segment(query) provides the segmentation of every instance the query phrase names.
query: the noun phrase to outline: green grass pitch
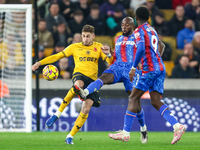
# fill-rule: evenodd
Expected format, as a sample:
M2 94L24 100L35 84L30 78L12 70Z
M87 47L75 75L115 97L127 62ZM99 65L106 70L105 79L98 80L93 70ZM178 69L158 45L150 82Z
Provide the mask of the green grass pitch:
M170 145L173 137L173 132L148 132L149 139L147 144L142 144L140 141L140 132L131 132L131 137L130 141L126 142L117 141L113 140L108 137L109 132L78 132L74 138L74 145L68 145L64 143L67 133L63 132L44 132L22 133L12 133L0 132L0 149L3 150L69 150L126 150L200 150L200 132L192 133L194 132L187 132L183 135L181 140L175 145Z

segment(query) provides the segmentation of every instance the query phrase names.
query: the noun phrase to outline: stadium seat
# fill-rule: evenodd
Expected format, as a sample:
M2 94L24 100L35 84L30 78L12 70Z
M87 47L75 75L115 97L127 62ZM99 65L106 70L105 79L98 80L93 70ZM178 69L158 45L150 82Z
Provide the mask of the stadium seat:
M113 40L111 36L95 36L94 42L95 41L103 44L107 44L112 47L114 46Z
M181 49L176 49L177 56L178 55L179 55L183 54L183 50Z
M160 10L164 15L166 21L168 21L172 18L174 14L174 10L172 9L160 9Z
M44 53L45 58L46 57L51 55L53 53L54 49L55 48L45 48Z
M165 66L166 70L166 73L168 77L170 77L172 73L172 69L174 68L174 61L164 61Z
M135 16L134 11L131 9L125 9L125 10L127 14L127 16L134 18Z
M41 72L39 75L39 78L43 78L43 76ZM33 72L32 77L33 78L34 78L35 80L36 76Z
M172 51L171 60L174 61L175 60L177 56L176 47L176 38L171 36L163 36L162 42L163 41L169 44L172 49Z

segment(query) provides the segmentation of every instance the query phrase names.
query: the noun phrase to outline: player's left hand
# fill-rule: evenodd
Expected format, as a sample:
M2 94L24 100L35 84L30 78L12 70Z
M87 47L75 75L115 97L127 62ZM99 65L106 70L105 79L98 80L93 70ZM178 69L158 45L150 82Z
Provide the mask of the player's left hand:
M106 46L108 45L101 47L102 52L106 55L108 55L109 54L111 50L110 46Z
M135 71L135 69L131 69L129 73L129 77L131 82L133 82L135 74L136 69Z

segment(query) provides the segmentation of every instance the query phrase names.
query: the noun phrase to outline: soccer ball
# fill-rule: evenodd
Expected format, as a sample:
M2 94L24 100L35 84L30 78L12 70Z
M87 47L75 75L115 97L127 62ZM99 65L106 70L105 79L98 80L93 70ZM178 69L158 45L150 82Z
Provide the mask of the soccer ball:
M46 65L43 69L43 75L44 79L45 79L49 81L53 81L54 80L58 77L59 73L57 67L53 65Z

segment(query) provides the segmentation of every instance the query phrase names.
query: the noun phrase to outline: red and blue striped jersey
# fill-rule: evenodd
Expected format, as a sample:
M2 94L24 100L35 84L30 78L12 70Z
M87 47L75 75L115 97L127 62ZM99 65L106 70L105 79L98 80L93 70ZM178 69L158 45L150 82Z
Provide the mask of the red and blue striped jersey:
M114 55L114 62L112 63L122 64L131 65L132 67L136 51L136 43L134 34L133 34L129 36L127 36L121 35L116 37L115 42L115 49L113 57Z
M158 43L159 41L157 33L154 28L149 25L148 23L145 23L136 28L134 32L136 40L136 44L141 43L139 42L144 42L145 46L145 51L142 55L141 61L140 61L142 65L141 70L146 71L156 71L160 70L161 71L165 70L165 67L159 52L158 51Z

